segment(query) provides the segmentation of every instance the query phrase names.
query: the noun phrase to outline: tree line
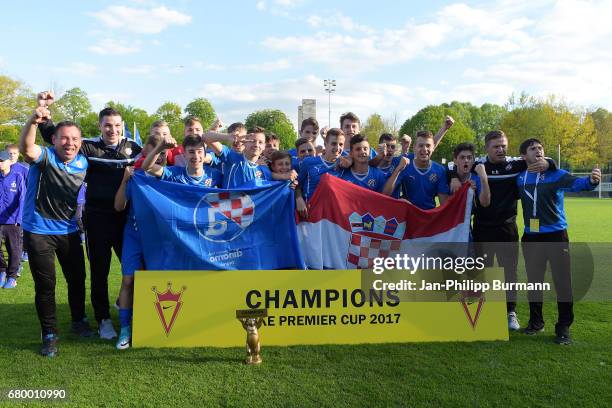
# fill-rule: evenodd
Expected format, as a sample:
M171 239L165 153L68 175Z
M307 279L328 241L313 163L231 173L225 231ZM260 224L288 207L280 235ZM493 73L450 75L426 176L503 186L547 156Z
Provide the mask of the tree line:
M437 105L426 106L407 119L399 126L397 115L390 119L385 119L379 114L373 113L363 121L361 134L365 134L373 147L378 144L378 137L383 133L414 135L418 130L430 130L435 133L447 114L455 118L455 123L433 155L434 160L452 160L452 148L458 143L466 141L474 143L479 153L484 153L484 137L489 130L502 129L508 137L510 154L517 155L520 142L529 137L536 137L542 141L550 157L557 158L557 151L560 146L562 167L576 171L588 168L598 162L605 172L612 172L612 113L603 108L585 108L572 105L557 97L537 98L525 94L511 95L504 106L487 103L477 106L467 102L454 101ZM153 122L162 119L169 123L172 134L181 138L183 134L183 119L188 116L198 116L206 129L214 122L216 114L212 105L206 98L195 98L183 108L179 104L169 101L163 103L152 115L140 108L114 101L110 101L105 104L118 110L130 129L136 124L143 138ZM5 143L17 142L21 127L34 108L35 94L25 83L0 74L0 140ZM72 88L56 96L57 100L51 107L54 121L71 120L80 125L85 136L90 137L99 134L97 113L93 111L86 92L78 88ZM266 109L252 113L243 120L247 127L258 125L279 136L283 148L291 148L297 137L297 131L287 116L279 109Z

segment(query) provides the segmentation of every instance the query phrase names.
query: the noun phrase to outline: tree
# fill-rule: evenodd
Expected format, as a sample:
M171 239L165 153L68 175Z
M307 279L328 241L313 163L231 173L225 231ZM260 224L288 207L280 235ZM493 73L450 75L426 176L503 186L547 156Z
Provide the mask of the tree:
M612 113L603 108L599 108L589 114L594 124L597 142L597 147L598 159L603 167L606 164L611 165L612 159Z
M502 119L501 126L508 138L510 154L519 155L518 146L524 140L531 137L539 139L545 147L546 154L556 158L556 148L560 147L562 162L560 166L572 168L581 167L590 167L597 158L597 140L594 122L590 116L578 109L569 107L566 103L557 101L554 96L546 99L538 99L522 95L520 103L508 105L514 107Z
M294 146L297 135L292 123L282 111L278 110L267 109L252 113L246 118L245 123L247 130L254 126L258 126L263 127L266 131L266 133L275 133L279 138L281 143L280 144L282 149L288 149Z
M15 123L20 124L24 124L27 120L34 108L36 103L34 94L29 88L19 81L14 80L7 76L0 75L0 124Z
M374 113L368 117L366 121L360 131L361 134L367 137L371 148L375 149L378 145L378 141L381 134L386 133L390 133L390 129L388 129L383 120L380 114Z
M181 115L181 108L178 104L171 102L165 102L158 108L155 114L156 117L167 122L169 126L171 134L180 141L182 139L184 132L184 126L182 122Z
M206 130L210 128L216 118L216 114L211 104L207 99L203 98L196 98L187 105L184 110L187 116L194 116L199 118L204 129Z
M448 105L431 105L422 109L412 117L406 120L400 129L400 134L408 134L413 138L413 142L418 131L423 130L428 130L435 134L443 124L446 115L450 115L455 119L455 123L451 129L447 132L444 138L437 148L432 156L433 159L439 161L443 158L447 160L452 160L452 153L455 146L462 142L474 142L475 133L469 126L457 119L460 115Z
M90 113L92 108L91 104L86 93L78 87L67 90L57 101L57 102L51 106L58 110L63 117L79 124L80 119Z

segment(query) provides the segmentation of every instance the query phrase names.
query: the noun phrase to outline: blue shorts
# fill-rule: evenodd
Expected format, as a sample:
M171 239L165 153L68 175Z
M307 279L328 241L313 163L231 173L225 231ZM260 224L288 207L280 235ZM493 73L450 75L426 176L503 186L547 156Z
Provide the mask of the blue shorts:
M144 269L144 255L141 241L139 233L136 229L133 219L129 218L124 229L124 233L121 259L122 273L123 276L134 276L135 271Z

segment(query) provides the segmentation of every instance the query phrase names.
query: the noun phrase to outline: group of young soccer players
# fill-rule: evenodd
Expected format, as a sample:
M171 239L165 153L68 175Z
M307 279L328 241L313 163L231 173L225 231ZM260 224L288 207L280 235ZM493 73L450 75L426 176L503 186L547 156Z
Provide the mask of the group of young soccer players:
M259 126L248 130L242 123L233 123L222 133L223 124L219 121L206 131L197 117L186 119L184 139L179 147L166 122L158 121L152 125L145 145L135 154L133 148L120 140L107 144L106 123L120 121L120 113L107 108L99 114L102 137L98 140L99 154L81 138L80 128L73 122L61 122L53 127L50 148L35 144L36 128L50 125L47 93L42 93L42 100L24 128L20 142L21 153L31 166L23 226L36 292L36 306L41 324L43 342L41 354L54 357L58 352L55 310L55 271L53 263L56 253L68 284L73 332L84 337L91 335L84 311L84 258L75 218L78 196L85 179L92 183L88 168L93 164L113 162L112 208L117 214L124 214L120 250L123 278L118 301L120 328L116 348L123 349L130 347L134 276L136 270L147 268L138 236L138 225L130 206L127 186L134 172L140 171L164 181L214 188L237 189L255 185L264 180L285 180L288 188L295 188L296 209L301 217L307 219L309 203L323 174L329 174L364 188L407 201L424 210L436 208L436 196L441 206L462 183L470 183L475 191L473 240L483 244L479 251L488 253L488 261L492 263L495 254L508 282L516 281L518 234L516 223L517 199L522 198L526 226L522 241L567 242L566 223L562 205L563 191L593 189L600 181L600 172L595 168L590 177L578 179L556 168L554 161L544 158L542 145L537 139L528 139L521 146L522 159L507 158L507 138L502 131L490 131L485 138L486 157L476 163L475 146L470 143L460 143L455 147L453 165L448 168L431 160L434 150L455 121L447 116L436 134L426 130L417 132L413 144L410 136L381 135L376 149L372 149L367 139L360 132L360 119L350 112L340 116L340 128L321 129L324 145L322 149L314 144L320 128L314 117L301 122L299 137L291 151L280 151L278 138ZM573 320L571 299L559 303L560 318L556 328L557 343L570 344L569 327ZM535 299L530 305L530 320L525 332L530 335L541 331L544 325L541 300ZM508 293L508 326L512 331L520 328L515 310L516 294ZM541 261L531 256L527 268L529 279L543 276ZM104 317L98 320L100 337L112 338L117 335ZM569 263L553 264L553 272L569 280ZM499 248L485 245L496 242L504 242Z

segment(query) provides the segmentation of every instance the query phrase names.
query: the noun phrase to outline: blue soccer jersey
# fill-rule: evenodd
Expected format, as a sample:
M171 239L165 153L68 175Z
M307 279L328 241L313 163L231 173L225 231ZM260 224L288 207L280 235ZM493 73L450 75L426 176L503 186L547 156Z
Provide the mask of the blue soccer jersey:
M23 229L31 233L53 235L63 235L75 232L79 229L75 217L77 207L77 198L85 177L88 166L87 158L80 153L71 161L65 164L57 156L53 147L41 147L41 154L36 161L31 163L28 174L27 189L23 214Z
M426 210L435 208L435 197L440 194L449 194L450 190L446 178L446 171L443 166L431 160L428 169L420 169L415 166L414 157L411 153L409 157L411 161L407 167L401 172L398 178L398 182L402 193L405 198L418 207ZM397 199L399 191L395 191L394 195Z
M236 153L226 146L223 146L222 150L218 157L221 162L224 163L223 188L234 188L239 187L247 183L252 182L256 184L260 181L265 180L272 180L272 172L267 166L259 165L250 162L245 158L243 154Z
M189 175L186 167L176 166L171 166L167 167L164 167L162 176L159 178L162 180L184 184L208 187L221 187L223 178L221 173L216 169L205 166L203 169L203 174L197 177Z
M368 166L368 172L364 174L355 173L352 168L343 169L339 172L338 177L357 185L376 192L382 192L383 189L388 177L386 173L379 169L374 167Z
M335 170L336 166L336 162L327 162L320 156L315 157L307 157L302 160L300 164L298 182L301 188L305 200L309 200L312 196L318 185L321 177L324 174L329 173L333 175L337 175Z
M393 157L388 165L384 167L380 165L379 164L378 168L390 176L399 164L402 158L402 156L396 156L394 157Z

